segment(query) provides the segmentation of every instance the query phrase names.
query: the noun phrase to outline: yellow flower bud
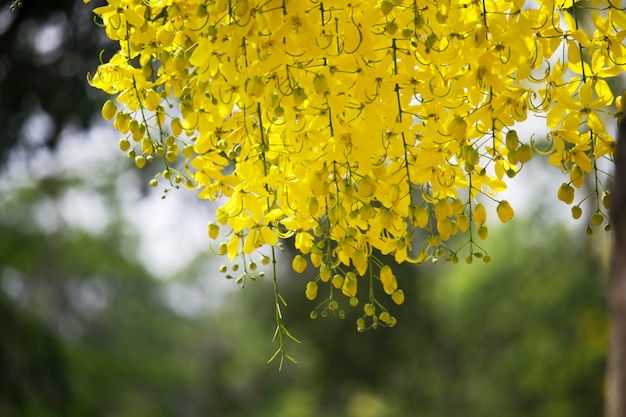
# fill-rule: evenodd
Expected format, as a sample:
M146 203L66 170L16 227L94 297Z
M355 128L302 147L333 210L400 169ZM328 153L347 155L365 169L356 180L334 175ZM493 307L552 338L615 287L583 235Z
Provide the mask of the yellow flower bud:
M392 301L398 305L399 305L403 304L405 300L405 296L403 292L403 290L399 289L391 295Z
M472 167L474 167L480 163L480 156L478 152L474 147L470 146L466 146L465 149L466 150L465 155L465 159L468 164Z
M566 204L570 204L574 201L575 193L574 188L568 184L567 183L563 183L559 188L557 194L558 199L566 203Z
M515 150L510 150L507 156L508 161L512 164L515 165L517 165L520 161L518 152Z
M394 276L390 284L386 285L383 285L383 289L386 294L389 295L393 294L397 289L398 287L397 281L395 277Z
M367 255L363 250L359 249L354 252L351 257L354 268L358 271L359 275L363 276L367 270L368 266L368 259Z
M469 217L464 213L457 215L457 226L462 232L466 232L468 230L469 226Z
M601 225L604 221L604 217L601 212L597 212L593 214L591 218L592 223L597 226Z
M315 173L313 177L311 179L309 185L309 187L314 196L316 196L321 195L325 193L326 185L326 184L320 173Z
M452 137L458 141L460 141L466 137L467 131L467 123L461 116L455 115L448 127L448 132Z
M137 120L132 119L129 124L129 129L131 133L132 137L133 140L137 142L144 138L145 132L145 126L138 123Z
M236 0L236 4L234 9L237 16L244 16L249 11L250 7L248 0Z
M610 209L611 205L611 196L610 192L606 191L602 194L602 204L605 209Z
M143 156L139 155L135 157L135 163L136 167L140 169L144 167L146 163L146 158Z
M365 321L363 318L359 318L356 323L357 325L357 331L362 332L363 332L367 329L365 325Z
M617 98L616 101L616 105L619 111L620 110L621 112L625 112L626 108L625 109L626 101L626 89L622 94L622 95Z
M414 225L418 227L423 228L427 226L429 218L429 214L427 209L417 206L411 207L412 218Z
M389 265L385 265L380 269L379 276L379 277L383 285L391 285L395 278L392 271L391 267Z
M276 106L274 110L274 115L278 118L282 117L284 114L284 108L281 106Z
M321 252L317 251L314 251L310 253L310 258L313 265L313 266L317 268L320 267L323 261L323 256Z
M441 246L441 239L439 236L435 235L429 235L427 238L427 242L429 246L434 247L438 247L440 244Z
M510 204L507 200L502 200L498 206L497 207L496 211L499 218L501 222L505 223L512 219L514 216L514 211Z
M516 130L511 130L507 132L505 139L506 146L511 150L516 150L519 145L519 138Z
M331 268L327 265L326 264L322 264L320 268L320 278L323 282L327 282L331 279L332 272Z
M317 296L318 292L318 287L317 283L313 281L309 281L306 286L305 295L308 300L313 300L318 297Z
M394 219L394 215L392 211L387 209L382 209L379 216L380 222L380 224L386 229L390 229L392 226Z
M279 103L280 99L280 96L274 91L270 93L267 98L267 102L268 106L272 108L276 107Z
M334 288L340 289L343 286L345 278L337 273L336 275L334 275L331 282Z
M449 199L440 199L435 205L434 210L435 208L435 213L437 220L441 221L442 220L453 215L453 210L452 206L448 200Z
M446 218L437 222L437 230L442 240L445 241L449 239L454 229L453 223L450 219Z
M478 227L480 227L484 225L486 221L486 211L484 206L481 202L475 205L473 216L474 214L474 220Z
M215 239L218 237L220 228L219 227L218 225L212 222L208 224L207 230L208 234L211 239Z
M107 100L104 104L102 108L102 115L105 120L110 121L108 120L114 119L113 118L117 112L117 108L116 106L111 100Z
M262 97L265 86L263 80L259 76L255 76L249 80L246 87L246 91L249 96L257 98Z
M453 214L456 215L463 213L465 206L464 202L458 198L455 198L451 203Z
M570 173L570 182L573 186L577 188L581 188L584 183L585 175L581 168L578 165L574 166Z
M115 129L116 129L122 133L128 133L128 132L130 128L130 122L131 120L129 115L125 113L119 112L118 112L115 117L114 124Z
M328 92L329 91L329 87L328 82L325 75L323 74L318 74L314 77L313 82L314 90L316 94L323 94Z
M380 9L383 14L386 15L390 13L393 9L394 7L394 3L393 3L389 0L383 0L380 5Z
M141 142L141 144L142 152L147 155L152 154L153 152L153 145L151 140L147 138L144 138Z
M391 317L388 311L382 311L379 316L379 320L384 323L386 323L390 321Z
M180 136L182 133L183 128L180 119L177 117L172 119L171 124L171 130L173 135L176 136Z
M313 216L316 216L319 210L319 203L316 197L309 197L307 201L307 209L309 213Z
M121 138L119 142L119 147L121 151L126 152L130 147L130 143L128 139L124 138Z
M292 263L292 267L294 271L298 273L302 273L306 268L307 266L307 260L301 255L297 255L293 258Z
M364 175L356 184L357 188L357 195L362 198L371 198L376 190L376 184L375 180L368 175Z
M295 106L301 106L305 101L308 97L305 91L302 87L299 87L294 90L293 95L294 102Z
M525 163L531 160L533 155L533 152L531 147L527 144L523 144L518 150L518 156L519 160L521 163Z
M343 283L342 289L342 293L347 297L352 297L356 296L357 288L357 283L356 276L355 275L351 273L347 273Z
M188 144L186 145L185 145L182 152L184 157L188 159L192 158L193 157L195 153L194 150L193 145Z
M385 26L385 30L388 34L393 35L397 32L398 28L398 26L396 22L394 21L388 21Z
M487 38L487 29L484 25L479 23L475 25L474 30L474 41L476 45L476 46L480 46Z
M161 100L160 96L157 92L153 90L149 90L146 94L145 101L146 108L151 111L155 111L159 105Z
M375 213L374 208L369 204L363 204L359 209L359 214L361 218L361 219L366 221L374 217Z

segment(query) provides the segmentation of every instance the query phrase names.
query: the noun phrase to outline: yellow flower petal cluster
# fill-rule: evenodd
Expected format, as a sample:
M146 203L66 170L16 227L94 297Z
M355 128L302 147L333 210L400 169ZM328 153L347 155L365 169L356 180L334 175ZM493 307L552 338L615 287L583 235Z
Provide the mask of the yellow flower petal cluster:
M307 287L307 298L314 299L328 286L327 308L340 292L357 305L361 286L370 305L363 318L378 317L367 325L396 323L372 296L371 285L378 280L395 303L405 298L373 252L393 256L396 262L422 262L427 259L459 259L446 242L457 234L469 234L470 259L483 256L472 237L487 237L486 214L481 198L497 200L499 220L506 222L513 217L513 207L496 197L536 152L547 155L550 163L571 176L569 184L579 189L587 175L595 177L597 201L604 192L596 161L613 155L614 141L605 125L614 97L607 80L624 70L626 63L626 16L617 1L593 0L593 11L576 1L470 0L423 1L419 0L113 0L94 10L109 37L119 43L119 51L99 66L90 83L116 97L117 107L107 103L102 114L125 136L120 145L140 167L159 158L165 167L154 179L201 189L200 197L220 202L216 225L211 226L210 237L227 236L228 242L220 250L232 260L253 255L261 246L277 246L280 238L292 238L299 255L292 266L301 272L309 262L321 271L316 281ZM543 116L550 131L546 148L515 129L531 115ZM591 16L592 27L583 27L581 14Z

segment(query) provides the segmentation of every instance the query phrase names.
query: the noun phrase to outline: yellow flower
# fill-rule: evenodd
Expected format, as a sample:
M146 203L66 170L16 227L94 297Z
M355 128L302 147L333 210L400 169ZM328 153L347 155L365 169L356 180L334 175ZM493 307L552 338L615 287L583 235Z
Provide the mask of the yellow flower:
M481 203L477 203L474 209L473 216L474 214L474 220L477 226L480 227L484 225L486 221L486 210L483 204Z
M230 260L251 258L263 244L280 248L280 239L291 239L297 252L291 266L299 273L307 268L307 254L313 266L320 269L318 278L307 285L306 298L315 299L319 286L332 286L357 303L357 277L378 272L383 289L398 304L405 299L389 267L381 265L375 254L393 255L395 262L423 262L456 251L449 238L463 232L459 247L488 236L486 209L479 199L501 200L498 196L534 156L547 158L549 163L568 177L556 196L570 205L589 173L604 190L607 176L596 167L598 158L611 158L616 144L606 125L613 101L610 79L621 74L626 59L626 13L607 0L594 0L594 6L570 0L526 2L519 0L497 2L433 2L433 8L402 0L329 1L320 14L320 3L313 0L290 1L218 0L209 2L160 0L111 0L94 10L107 35L118 44L117 52L102 61L88 83L112 96L102 105L102 115L123 135L118 145L141 169L150 161L163 164L151 184L169 181L172 187L199 188L199 197L217 202L216 221L208 226L208 237L229 236L218 248ZM519 135L513 127L533 114L544 118L549 131L545 146L533 141L533 134ZM495 209L500 220L507 223L515 214L509 203L503 199ZM576 15L565 10L591 7L592 27L583 26ZM383 307L379 323L395 323ZM615 101L623 117L624 95ZM421 244L412 235L426 236ZM580 218L580 208L571 213Z
M357 292L357 281L356 276L352 273L347 273L341 287L342 293L347 297L355 297Z

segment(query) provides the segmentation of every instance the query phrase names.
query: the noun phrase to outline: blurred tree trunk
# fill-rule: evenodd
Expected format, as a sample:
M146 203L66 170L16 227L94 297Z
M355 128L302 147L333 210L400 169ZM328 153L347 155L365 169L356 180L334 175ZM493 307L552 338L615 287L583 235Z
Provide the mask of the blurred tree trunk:
M608 296L610 331L610 336L607 383L607 417L626 417L626 216L626 117L622 117L619 123L618 145L615 154L615 176L611 198L611 214L613 238L608 289Z

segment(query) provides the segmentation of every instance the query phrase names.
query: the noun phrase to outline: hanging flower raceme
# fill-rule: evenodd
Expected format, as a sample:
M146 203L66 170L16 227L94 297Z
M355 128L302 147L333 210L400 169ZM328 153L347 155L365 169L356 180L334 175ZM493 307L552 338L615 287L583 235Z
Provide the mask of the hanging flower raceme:
M619 74L626 63L626 14L613 2L593 0L593 11L584 10L575 0L503 1L316 0L113 0L94 10L110 38L119 42L119 51L100 66L90 83L117 98L104 104L103 115L124 135L119 145L140 168L147 163L161 161L163 167L151 184L162 182L200 189L200 197L220 202L216 221L209 226L209 237L223 241L218 251L236 263L243 258L246 267L239 280L256 276L256 257L269 264L280 238L292 238L298 253L292 268L301 273L310 264L320 272L306 287L306 298L322 300L312 313L344 315L340 301L345 296L351 306L365 306L357 328L393 326L396 322L372 289L377 285L398 305L405 300L398 282L375 254L391 255L397 263L445 259L456 261L462 251L467 261L490 259L474 238L487 238L485 199L496 201L498 219L505 223L513 217L513 207L497 195L537 152L549 155L549 162L570 176L557 197L569 204L590 197L574 195L588 175L594 178L597 201L602 201L604 186L597 160L612 157L614 141L605 127L614 98L606 80ZM547 144L538 145L515 129L531 115L545 116L550 131ZM580 14L590 13L594 27L583 27ZM288 335L277 310L278 336ZM605 222L604 207L598 202L597 211Z

